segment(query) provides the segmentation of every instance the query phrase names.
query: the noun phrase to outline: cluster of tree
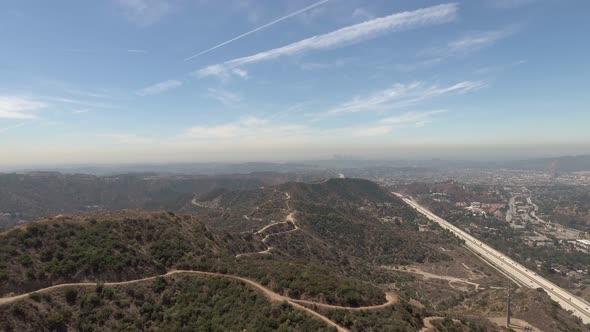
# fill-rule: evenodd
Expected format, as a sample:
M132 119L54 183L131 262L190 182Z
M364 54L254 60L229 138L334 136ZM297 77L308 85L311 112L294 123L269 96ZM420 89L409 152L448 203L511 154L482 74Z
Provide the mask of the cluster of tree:
M285 261L279 258L271 259L262 260L252 259L238 266L236 273L259 281L276 292L297 299L309 299L324 303L353 307L360 306L381 304L386 301L384 291L370 283L364 282L352 277L342 275L338 269L328 264L321 265L307 261L300 260L294 261Z
M283 191L290 193L292 199L299 201L314 202L324 204L331 206L338 206L342 204L358 203L363 201L382 202L399 202L399 199L393 196L377 184L368 180L348 178L344 179L338 179L334 178L320 183L312 184L293 182L288 182L278 187Z
M501 330L495 326L491 326L491 324L484 324L473 321L469 321L465 323L460 320L454 320L450 317L446 317L439 320L434 320L433 325L437 331L444 332L486 332L494 330L499 331Z
M552 222L558 223L569 227L587 232L590 232L590 189L586 186L539 186L532 188L535 201L539 205L540 213Z
M182 269L218 272L245 276L260 281L277 292L297 298L317 299L328 303L348 305L378 304L384 302L384 293L377 288L341 274L341 267L336 264L322 264L285 257L269 260L262 256L251 259L236 259L233 250L237 236L223 236L208 229L194 218L177 216L171 213L148 213L128 212L121 215L113 214L91 218L55 220L38 222L21 229L15 229L0 237L0 294L27 292L56 284L88 280L122 281L162 274L171 269ZM248 239L238 238L245 247ZM251 238L251 242L259 244L259 239Z
M0 307L0 330L7 331L63 331L67 330L90 331L144 331L148 330L173 331L334 331L330 327L302 312L297 311L285 303L271 303L256 291L241 283L217 277L203 277L178 275L139 284L111 287L98 284L94 287L74 287L41 295L32 295L27 299Z
M423 310L410 305L407 302L403 301L393 306L377 310L363 311L328 310L324 309L320 311L332 320L354 332L367 331L390 331L407 332L418 331L422 325L423 319L425 314Z
M146 213L130 212L120 214L110 214L93 218L77 218L37 222L21 229L14 229L0 237L0 278L2 282L0 286L0 293L29 291L54 284L86 279L105 280L124 280L160 274L169 268L187 265L196 265L215 261L216 257L224 257L228 255L225 247L214 239L214 235L199 222L189 217L181 217L165 213ZM212 269L212 262L201 268Z
M496 203L502 200L502 193L500 188L494 188L490 186L477 184L465 184L454 181L443 181L445 182L427 183L417 182L402 186L399 189L400 191L413 196L424 196L436 193L444 194L447 199L452 203L459 202L472 202L474 201L488 203Z
M419 228L415 214L402 212L398 215L390 214L392 216L400 217L403 222L388 223L381 221L374 215L353 207L346 207L334 208L324 205L297 203L302 212L297 215L301 224L333 247L354 256L365 258L377 264L406 264L443 261L451 258L436 249L443 244L448 244L448 239L440 236L433 232L419 232Z

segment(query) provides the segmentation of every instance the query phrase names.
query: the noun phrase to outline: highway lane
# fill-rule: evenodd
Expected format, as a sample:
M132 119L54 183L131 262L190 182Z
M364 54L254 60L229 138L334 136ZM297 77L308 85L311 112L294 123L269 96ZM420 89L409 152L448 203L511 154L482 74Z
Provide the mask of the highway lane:
M464 240L467 247L476 253L483 259L497 268L519 284L532 288L543 288L551 298L560 304L563 308L572 312L572 314L582 319L585 324L590 324L590 304L582 299L577 297L530 270L498 251L480 241L466 232L434 214L419 204L410 197L395 193L393 193L406 203L442 227L452 232L460 238Z

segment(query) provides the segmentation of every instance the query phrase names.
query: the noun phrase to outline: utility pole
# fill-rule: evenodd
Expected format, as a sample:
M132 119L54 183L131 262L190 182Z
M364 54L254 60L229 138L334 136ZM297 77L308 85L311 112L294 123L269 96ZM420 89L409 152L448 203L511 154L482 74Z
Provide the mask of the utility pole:
M507 289L507 320L506 325L509 329L511 322L510 323L511 316L511 289L510 284Z

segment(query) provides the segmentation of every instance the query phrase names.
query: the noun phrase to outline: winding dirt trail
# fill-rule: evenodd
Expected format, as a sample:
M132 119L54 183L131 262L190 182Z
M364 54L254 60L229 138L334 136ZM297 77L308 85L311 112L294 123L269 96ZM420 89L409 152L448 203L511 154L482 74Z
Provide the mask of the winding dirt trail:
M261 241L266 245L266 244L270 237L289 233L297 231L300 229L296 222L294 217L295 211L292 211L288 201L292 198L288 192L284 192L286 201L287 210L291 212L286 216L284 221L280 222L276 222L265 226L253 234L258 235L270 228L277 225L284 224L289 225L293 225L293 229L290 230L267 234ZM262 254L269 254L274 248L268 244L266 250L255 252L250 252L238 254L234 257L239 258L247 256Z
M401 268L394 267L388 266L382 266L383 268L391 270L408 273L421 275L425 279L435 279L446 280L450 284L454 282L461 283L469 285L474 286L477 291L480 287L480 284L470 281L463 279L450 276L440 275L430 273L417 268L411 267L405 269Z
M238 254L234 257L239 258L253 255L264 254L270 254L270 252L273 248L272 246L268 246L266 250L255 252L250 252Z
M446 317L434 316L430 316L432 317L427 317L423 319L423 324L424 326L418 331L421 332L434 332L438 331L434 325L433 324L434 321L441 320L445 318ZM453 322L457 323L460 322L458 319L453 319Z
M199 207L205 207L204 205L199 203L198 201L197 203L197 198L194 198L191 202L192 205Z
M392 292L386 292L386 302L379 305L369 306L353 307L349 307L320 303L312 301L291 299L291 301L301 304L309 305L313 305L320 308L329 309L338 309L350 311L354 311L375 310L382 309L396 304L399 300L398 295Z
M225 278L235 280L246 284L262 294L272 302L286 302L294 308L304 312L324 322L330 326L334 327L340 332L348 331L347 329L339 325L325 316L303 305L312 305L323 308L355 311L368 310L378 310L395 304L399 301L397 294L390 292L386 293L387 302L383 304L373 306L353 307L348 307L332 305L310 301L293 299L279 294L250 279L233 275L210 272L186 270L172 270L165 274L128 281L116 282L105 282L104 286L114 286L134 284L153 280L159 277L165 277L180 274L184 274ZM44 293L54 290L75 287L95 287L97 283L86 282L81 283L71 283L56 285L41 289L36 291L9 297L0 298L0 305L6 305L26 298L33 293Z
M288 224L288 222L287 221L283 221L281 222L277 222L270 224L255 232L254 234L259 234L265 231L269 228L274 226L284 224Z
M434 316L432 317L427 317L423 319L423 323L424 327L419 331L422 332L432 332L436 331L436 330L433 324L432 325L433 321L444 319L444 317Z

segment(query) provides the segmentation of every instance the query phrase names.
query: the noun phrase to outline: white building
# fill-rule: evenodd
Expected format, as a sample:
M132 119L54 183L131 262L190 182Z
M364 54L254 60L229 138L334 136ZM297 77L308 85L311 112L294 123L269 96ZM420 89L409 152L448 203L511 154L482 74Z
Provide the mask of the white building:
M576 246L583 249L590 250L590 240L581 239L577 239L579 240L576 240Z

